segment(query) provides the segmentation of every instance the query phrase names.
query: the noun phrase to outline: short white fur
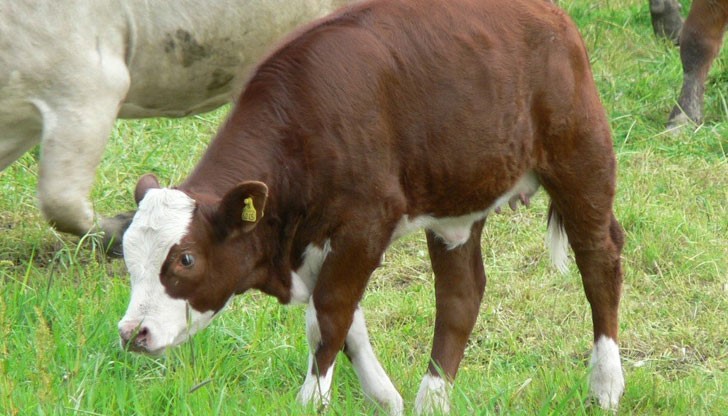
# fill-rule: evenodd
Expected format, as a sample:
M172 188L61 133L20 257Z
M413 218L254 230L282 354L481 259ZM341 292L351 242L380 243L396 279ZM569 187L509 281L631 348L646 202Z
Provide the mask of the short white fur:
M291 304L304 304L308 302L314 287L324 261L331 250L330 240L326 240L322 248L320 248L313 244L309 244L306 248L303 255L303 263L296 271L292 272L291 281Z
M347 352L364 391L365 395L392 415L401 415L404 411L403 401L393 384L378 360L371 345L364 317L363 311L358 307L354 313L353 320L347 335L346 342ZM306 332L309 345L308 367L305 381L299 391L297 398L299 402L305 405L312 404L316 406L329 404L331 397L331 391L334 363L322 374L316 374L315 367L315 353L321 341L321 337L314 300L310 298L306 311Z
M415 400L415 413L419 415L440 414L446 414L450 412L450 397L451 385L445 380L438 376L434 376L430 374L426 374L422 379L418 393Z
M390 415L400 415L404 413L403 401L390 379L381 365L374 352L369 338L363 311L359 306L355 312L346 340L347 353L351 359L352 364L367 397L389 412Z
M317 407L321 405L327 406L330 402L331 394L331 387L335 362L328 368L324 374L317 374L314 368L315 362L315 353L317 348L321 341L321 335L313 298L311 296L306 311L306 333L309 346L309 350L308 367L305 380L297 396L297 400L304 405L312 404Z
M625 385L620 356L619 347L613 339L602 335L597 341L594 346L590 363L591 370L590 383L590 395L595 398L603 409L607 409L616 410L619 404L620 399L624 391Z
M172 246L179 243L188 230L195 204L194 200L181 191L169 189L151 189L141 201L132 223L124 236L123 244L125 262L131 278L131 299L125 315L119 324L119 329L143 325L148 329L147 350L152 353L159 353L188 339L191 335L207 326L215 313L211 311L196 311L183 300L170 298L159 278L162 265Z
M518 181L514 187L498 198L493 205L482 211L472 213L457 217L438 218L428 215L419 216L411 219L406 215L401 218L393 233L392 241L418 230L424 228L433 232L446 243L450 250L468 242L472 224L484 218L491 212L499 208L521 193L528 194L535 192L539 185L537 178L533 172L528 172Z

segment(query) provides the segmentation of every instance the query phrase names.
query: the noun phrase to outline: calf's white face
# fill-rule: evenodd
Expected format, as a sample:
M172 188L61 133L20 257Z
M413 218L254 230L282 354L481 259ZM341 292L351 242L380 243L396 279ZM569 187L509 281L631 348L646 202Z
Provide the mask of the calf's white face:
M162 353L165 349L182 343L197 331L207 326L214 315L214 311L199 311L194 309L186 299L174 298L169 294L161 279L162 268L172 247L180 243L187 233L197 203L182 191L170 189L150 189L141 201L133 220L123 239L124 257L131 279L131 299L125 315L119 323L119 330L123 344L129 344L129 349L154 354ZM190 259L184 258L177 261L186 262Z
M268 189L262 182L249 181L235 185L221 200L209 195L190 195L178 189L161 189L154 175L145 175L138 183L135 192L138 210L123 239L124 258L131 277L131 300L125 315L119 324L119 331L123 345L134 351L156 354L185 341L193 334L207 326L215 315L224 308L234 295L255 287L265 272L265 268L255 269L260 262L260 250L251 234L263 216Z

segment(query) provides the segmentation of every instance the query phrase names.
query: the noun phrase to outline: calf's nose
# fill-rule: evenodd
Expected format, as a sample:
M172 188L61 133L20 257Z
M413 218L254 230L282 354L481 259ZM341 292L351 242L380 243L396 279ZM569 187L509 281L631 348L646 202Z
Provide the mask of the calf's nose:
M119 326L119 331L121 342L123 348L131 351L142 352L148 350L148 344L151 337L150 331L148 327L140 323L130 322Z

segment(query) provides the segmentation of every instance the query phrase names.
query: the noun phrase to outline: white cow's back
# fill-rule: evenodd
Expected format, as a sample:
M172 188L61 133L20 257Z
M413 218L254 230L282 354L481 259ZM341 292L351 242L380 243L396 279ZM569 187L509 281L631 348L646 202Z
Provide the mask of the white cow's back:
M326 14L341 0L316 1L310 0L230 0L202 3L192 0L180 0L173 2L159 2L145 12L139 1L140 6L132 9L127 6L130 45L128 63L131 75L131 87L120 113L120 117L179 116L211 110L229 101L241 89L251 69L272 44L298 25ZM152 88L157 94L148 94Z
M348 0L218 0L207 2L191 0L0 0L0 171L36 144L42 146L38 191L41 210L49 221L62 231L83 235L98 225L108 238L118 242L127 217L103 218L96 216L88 198L97 166L116 118L177 117L211 110L230 101L242 87L252 67L275 42L297 26L324 15Z
M210 3L188 0L165 1L159 0L69 0L63 1L13 0L0 3L0 104L9 104L10 100L27 102L29 96L51 101L54 96L65 97L64 89L80 84L88 85L87 94L94 94L105 58L115 59L124 64L129 79L128 91L119 110L119 117L130 118L165 116L177 117L211 110L229 101L241 88L250 69L272 44L298 25L324 15L340 4L348 2L341 0L218 0ZM118 73L113 73L109 82L120 83Z

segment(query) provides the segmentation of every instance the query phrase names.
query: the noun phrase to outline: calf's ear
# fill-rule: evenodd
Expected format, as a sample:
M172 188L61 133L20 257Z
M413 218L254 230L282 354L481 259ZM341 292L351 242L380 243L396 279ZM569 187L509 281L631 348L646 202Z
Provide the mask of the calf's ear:
M268 193L268 188L264 183L256 181L247 181L239 184L227 192L219 204L216 215L218 226L222 227L223 235L228 236L239 232L246 233L252 231L263 216Z
M134 192L134 196L136 204L139 205L139 204L146 194L148 190L157 188L161 188L158 180L154 174L149 173L142 176L138 181Z

